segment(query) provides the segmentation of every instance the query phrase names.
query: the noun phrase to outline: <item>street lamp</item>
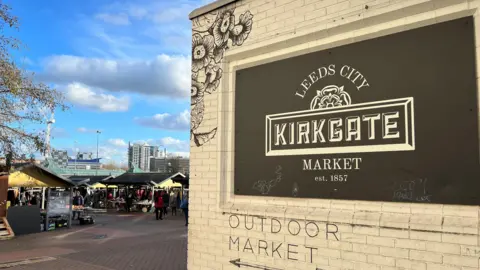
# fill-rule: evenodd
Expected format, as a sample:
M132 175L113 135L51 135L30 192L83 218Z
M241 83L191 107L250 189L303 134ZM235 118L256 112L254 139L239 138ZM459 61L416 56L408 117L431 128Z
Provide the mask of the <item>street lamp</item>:
M97 137L97 156L96 154L98 165L96 167L96 176L98 173L98 169L100 165L99 164L99 159L98 161L99 155L99 136L101 133L102 132L98 130L96 131Z
M97 135L97 154L96 156L98 160L99 154L99 136L101 133L102 132L98 130L96 131Z
M75 163L74 161L75 169L75 174L77 174L77 164L78 154L78 150L77 146L78 142L76 139L74 142L74 151L76 155L75 156Z

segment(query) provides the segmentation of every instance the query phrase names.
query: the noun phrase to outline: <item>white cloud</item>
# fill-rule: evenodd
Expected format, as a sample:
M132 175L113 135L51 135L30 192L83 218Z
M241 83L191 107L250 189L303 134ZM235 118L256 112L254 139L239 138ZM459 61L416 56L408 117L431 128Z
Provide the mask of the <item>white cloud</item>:
M108 143L114 146L120 147L124 147L128 145L123 139L116 138L114 139L108 139Z
M65 96L67 100L75 105L85 108L97 111L108 112L116 112L127 111L129 107L130 101L128 97L124 96L117 97L113 95L109 94L101 93L103 92L98 93L94 91L87 86L79 83L72 83L68 84L65 90Z
M44 70L38 75L42 80L59 84L65 84L76 82L83 84L82 88L80 84L70 84L74 87L79 88L86 94L91 92L86 86L94 88L104 89L113 92L133 92L147 95L164 96L172 97L176 98L181 97L185 98L189 96L190 88L190 59L184 56L170 56L162 54L150 61L138 60L109 60L97 58L87 58L65 55L53 56L46 59L44 63ZM115 102L115 98L110 95L99 95L98 99L106 99ZM127 100L119 100L125 104Z
M146 117L136 117L134 120L137 124L148 127L161 129L168 130L190 130L190 114L188 110L186 110L181 113L172 115L168 113L156 114L152 116Z
M97 133L95 132L100 131L102 130L95 129L91 129L83 127L80 127L76 129L78 131L76 132L85 133Z
M159 144L164 146L167 147L167 152L168 150L168 148L172 148L173 151L180 151L189 152L190 148L190 142L188 141L181 140L174 138L170 137L166 137L158 140L158 142Z
M181 19L184 19L188 18L188 14L193 10L195 6L194 5L184 4L185 5L181 5L164 9L159 10L155 12L152 14L152 18L155 23L162 23L169 22Z
M185 157L185 153L189 153L190 149L190 142L187 140L181 140L176 138L170 137L163 137L165 138L155 139L149 139L133 141L135 142L133 143L146 144L154 146L160 146L161 148L165 148L167 149L167 153L180 153L184 155Z
M97 19L104 21L104 22L116 25L129 25L130 23L130 21L128 15L124 13L112 14L104 13L100 13L95 16L96 20Z
M63 128L59 127L53 127L51 134L52 138L65 138L69 137L69 133Z

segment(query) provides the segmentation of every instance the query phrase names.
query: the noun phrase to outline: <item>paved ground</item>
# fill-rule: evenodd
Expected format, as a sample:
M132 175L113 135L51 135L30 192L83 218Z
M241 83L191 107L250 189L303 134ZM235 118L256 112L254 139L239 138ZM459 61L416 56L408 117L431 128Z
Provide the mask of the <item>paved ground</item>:
M155 221L154 214L97 214L95 225L75 226L71 229L61 229L56 231L24 236L20 236L8 241L0 241L0 268L6 268L1 265L6 262L21 261L31 258L42 257L44 261L8 268L12 270L51 269L89 269L93 270L108 269L120 270L124 269L147 270L181 270L186 269L187 229L184 225L184 217L182 213L175 217L168 216L163 220Z

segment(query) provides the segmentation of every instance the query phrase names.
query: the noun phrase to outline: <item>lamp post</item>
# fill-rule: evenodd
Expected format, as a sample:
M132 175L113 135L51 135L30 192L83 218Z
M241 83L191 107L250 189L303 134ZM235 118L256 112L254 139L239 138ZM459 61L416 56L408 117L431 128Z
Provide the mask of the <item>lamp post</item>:
M96 131L97 137L97 156L96 154L97 162L99 163L99 160L98 161L99 155L99 136L101 133L102 132L98 130ZM99 164L98 164L98 166L96 168L96 175L98 174L98 170Z
M75 140L74 143L75 160L74 164L75 168L75 173L74 173L76 176L77 172L77 164L78 154L78 150L77 145L78 141Z

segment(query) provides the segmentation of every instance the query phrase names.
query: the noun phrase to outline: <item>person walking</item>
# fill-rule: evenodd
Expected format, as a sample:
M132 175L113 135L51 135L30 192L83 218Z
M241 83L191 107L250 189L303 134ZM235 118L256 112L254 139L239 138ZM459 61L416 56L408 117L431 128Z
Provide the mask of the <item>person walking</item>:
M188 226L188 210L189 204L188 191L186 190L185 189L182 200L180 207L183 211L185 216L185 226Z
M165 218L168 213L167 208L169 205L169 201L170 197L168 193L169 192L162 191L162 196L164 205L163 210L163 212Z
M162 218L164 204L162 196L163 195L163 191L160 195L155 196L155 208L156 220L163 220L163 216Z
M172 217L173 215L177 216L177 203L176 194L172 191L170 195L170 205L172 212Z

